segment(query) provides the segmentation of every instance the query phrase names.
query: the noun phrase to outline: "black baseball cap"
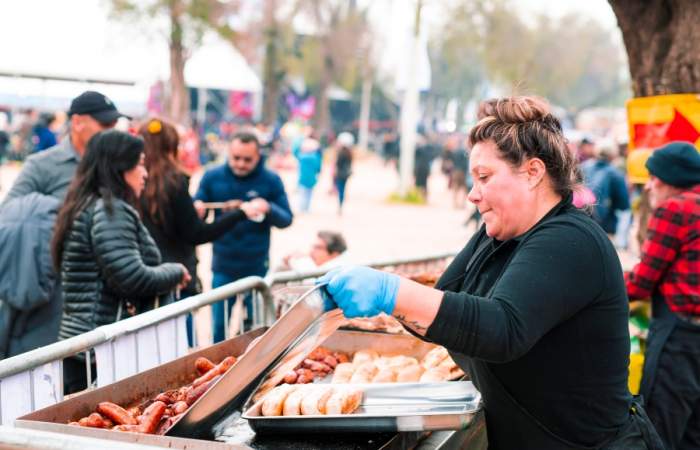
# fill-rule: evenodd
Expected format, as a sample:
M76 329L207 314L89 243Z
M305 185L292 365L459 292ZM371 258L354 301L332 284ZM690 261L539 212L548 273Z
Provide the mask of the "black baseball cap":
M94 91L85 91L77 97L72 100L68 113L69 117L75 114L84 115L89 115L102 124L110 124L116 122L119 117L125 117L130 119L130 117L119 112L113 102L101 93Z

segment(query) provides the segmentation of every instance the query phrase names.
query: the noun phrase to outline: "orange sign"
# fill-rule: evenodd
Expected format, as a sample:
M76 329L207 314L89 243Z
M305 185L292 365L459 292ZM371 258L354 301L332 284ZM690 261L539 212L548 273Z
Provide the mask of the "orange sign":
M700 149L700 94L675 94L668 95L634 98L627 102L627 113L630 137L629 144L629 149L643 148L654 149L672 141L686 141L694 144Z

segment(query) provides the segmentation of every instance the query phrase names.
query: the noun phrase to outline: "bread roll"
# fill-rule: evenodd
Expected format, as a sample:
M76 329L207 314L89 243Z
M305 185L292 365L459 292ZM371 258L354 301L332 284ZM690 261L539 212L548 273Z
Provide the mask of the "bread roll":
M432 367L434 368L427 369L420 378L420 382L440 382L449 380L450 374L449 370L443 367Z
M287 384L283 384L275 388L266 395L262 405L261 411L263 416L278 416L282 415L283 407L285 401L289 395L295 390L297 386Z
M457 364L454 361L450 356L448 356L437 366L439 367L443 367L450 371L457 368Z
M358 365L351 378L350 383L370 383L376 374L378 370L373 362L368 362Z
M321 415L325 414L327 401L333 392L333 388L326 386L318 386L309 390L302 400L301 403L301 411L302 415Z
M303 385L305 386L300 386L294 391L287 396L284 402L283 407L283 411L282 415L287 416L296 416L301 415L301 403L307 391L307 386Z
M410 365L402 368L398 371L396 379L397 382L418 382L424 370L420 365L416 364L414 365Z
M336 366L331 383L335 384L340 383L349 383L355 369L354 365L351 363L341 363Z
M379 370L374 376L371 381L373 383L380 383L395 382L397 377L396 370L390 367L386 367Z
M328 400L326 404L326 415L331 415L350 414L359 408L363 397L362 389L350 388L348 389L340 389L334 392Z
M364 349L356 352L353 357L353 363L357 366L367 362L372 362L379 357L378 353L372 349Z
M447 350L443 347L437 347L432 350L426 354L422 361L422 364L425 369L429 369L438 366L443 360L449 356Z

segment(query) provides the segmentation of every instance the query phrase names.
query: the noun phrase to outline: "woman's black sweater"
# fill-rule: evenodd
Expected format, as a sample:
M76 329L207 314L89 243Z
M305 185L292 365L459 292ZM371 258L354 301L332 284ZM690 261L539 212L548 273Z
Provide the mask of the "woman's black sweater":
M593 445L610 437L628 418L631 398L627 385L630 344L628 329L628 302L619 259L607 236L588 216L573 207L568 199L553 208L536 226L522 236L501 242L487 236L483 227L470 241L442 276L436 287L446 291L436 318L425 337L448 348L456 361L468 372L483 395L490 449L496 450L549 448L553 450L575 448L564 444L556 445L536 439L542 432L539 422L556 435L576 444ZM528 414L519 412L521 406Z
M162 255L163 261L168 262L178 262L184 264L192 277L192 281L182 293L187 296L202 292L196 274L197 260L195 250L197 245L213 241L228 231L236 224L247 217L242 210L236 209L221 216L214 223L207 223L200 220L193 205L193 201L188 190L189 178L183 175L175 190L169 193L169 204L158 206L164 210L165 222L157 223L145 212L143 221L154 239ZM148 203L142 195L142 211L148 211Z

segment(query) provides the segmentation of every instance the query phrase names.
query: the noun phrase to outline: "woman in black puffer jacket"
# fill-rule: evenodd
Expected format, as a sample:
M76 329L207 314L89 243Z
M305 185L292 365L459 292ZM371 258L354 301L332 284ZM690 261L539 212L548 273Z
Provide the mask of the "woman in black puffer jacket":
M59 333L59 339L65 339L153 308L179 286L185 286L191 279L183 264L169 263L161 264L160 253L134 207L143 189L147 172L144 165L143 140L125 133L111 130L97 134L89 141L86 154L81 161L58 216L52 244L54 265L61 275L64 307ZM70 393L86 388L84 361L75 356L64 361L64 391Z

